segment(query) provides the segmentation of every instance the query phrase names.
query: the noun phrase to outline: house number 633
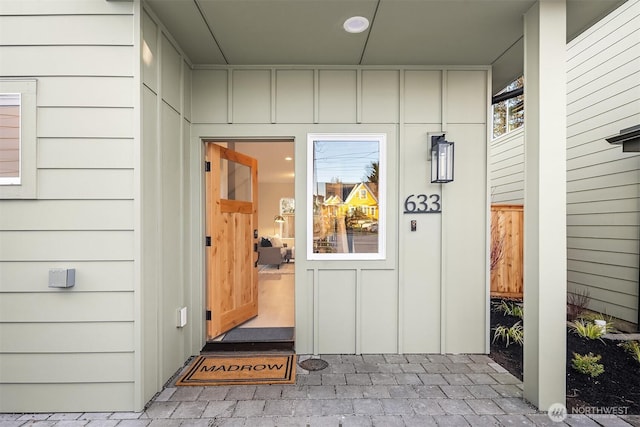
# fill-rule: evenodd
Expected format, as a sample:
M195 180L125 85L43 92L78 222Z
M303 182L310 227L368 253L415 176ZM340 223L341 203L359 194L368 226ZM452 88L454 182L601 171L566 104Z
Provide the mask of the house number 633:
M411 194L404 201L404 214L411 213L441 213L440 195L436 194L426 195L428 194Z

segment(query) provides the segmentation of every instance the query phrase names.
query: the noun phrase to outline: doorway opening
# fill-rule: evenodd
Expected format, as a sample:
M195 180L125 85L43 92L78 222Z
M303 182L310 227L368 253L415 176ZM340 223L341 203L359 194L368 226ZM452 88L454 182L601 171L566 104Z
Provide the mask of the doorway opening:
M207 339L203 352L227 350L294 350L295 218L294 177L294 145L292 140L277 140L216 139L204 141L207 162L205 199L206 239L212 246L207 248L206 263Z

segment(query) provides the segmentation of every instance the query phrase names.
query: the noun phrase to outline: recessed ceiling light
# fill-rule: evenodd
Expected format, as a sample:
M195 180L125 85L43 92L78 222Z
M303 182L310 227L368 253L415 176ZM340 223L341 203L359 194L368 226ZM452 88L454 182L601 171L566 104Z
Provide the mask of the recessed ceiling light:
M343 26L345 30L350 33L360 33L365 31L369 26L369 21L367 18L360 16L354 16L349 18L344 22Z
M285 158L286 161L291 161L293 160L292 157L288 156L286 157Z

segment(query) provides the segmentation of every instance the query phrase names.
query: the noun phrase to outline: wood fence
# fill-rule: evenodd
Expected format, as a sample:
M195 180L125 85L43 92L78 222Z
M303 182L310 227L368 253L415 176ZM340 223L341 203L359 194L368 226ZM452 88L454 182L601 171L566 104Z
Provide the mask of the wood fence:
M501 297L522 299L523 295L523 205L492 205L491 212L491 297Z

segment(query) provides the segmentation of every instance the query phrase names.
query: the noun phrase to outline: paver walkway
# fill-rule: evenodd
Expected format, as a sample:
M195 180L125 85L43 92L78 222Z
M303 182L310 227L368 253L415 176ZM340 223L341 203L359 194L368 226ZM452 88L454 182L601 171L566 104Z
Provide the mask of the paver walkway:
M176 387L170 384L152 400L145 411L140 413L0 414L0 427L20 427L30 425L42 427L86 427L261 426L421 426L582 426L589 427L640 426L640 416L602 416L570 415L562 422L552 422L546 413L541 413L522 399L522 383L485 355L327 355L320 357L330 364L322 371L307 372L298 367L296 385L193 387Z

